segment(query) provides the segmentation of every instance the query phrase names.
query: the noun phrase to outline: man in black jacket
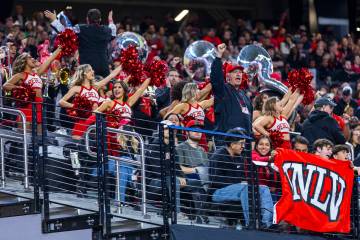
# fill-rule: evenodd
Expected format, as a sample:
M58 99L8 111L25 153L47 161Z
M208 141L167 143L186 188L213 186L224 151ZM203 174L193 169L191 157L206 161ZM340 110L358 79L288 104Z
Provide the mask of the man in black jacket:
M79 43L79 58L81 64L90 64L95 72L95 74L105 77L109 74L109 62L108 45L112 39L116 36L116 27L113 22L112 15L112 11L110 11L108 17L109 25L107 26L100 25L101 21L101 12L97 9L90 9L87 14L87 24L76 25L73 29L78 35ZM56 18L56 14L46 10L44 13L47 18L51 21L51 25L57 32L61 32L65 30L65 27Z
M252 134L252 116L253 108L250 100L246 95L244 90L240 88L243 78L244 73L242 67L238 65L229 65L226 70L226 82L225 82L221 58L226 48L226 44L220 44L218 47L217 57L212 64L210 77L214 96L215 122L215 131L224 132L237 127L242 127L247 135Z
M212 200L214 202L221 203L233 201L237 201L241 202L246 225L249 225L249 214L248 191L248 186L246 174L246 170L249 167L244 156L243 152L245 144L245 139L234 136L235 135L244 136L244 131L236 129L228 130L229 136L225 137L226 146L220 148L214 153L210 159L210 174L211 190L213 191Z
M325 97L321 97L315 101L315 105L314 106L315 110L310 113L309 117L305 121L303 125L302 134L309 142L312 145L317 139L324 138L329 140L335 144L345 144L346 140L338 124L334 118L332 118L330 114L332 113L333 109L336 105L330 98Z

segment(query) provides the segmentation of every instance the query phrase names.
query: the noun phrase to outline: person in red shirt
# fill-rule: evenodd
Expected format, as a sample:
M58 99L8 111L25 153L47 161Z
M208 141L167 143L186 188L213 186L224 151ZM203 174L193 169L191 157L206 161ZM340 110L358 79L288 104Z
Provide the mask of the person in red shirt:
M275 186L277 178L276 172L275 172L268 166L271 158L272 148L270 138L266 136L262 136L256 141L254 150L252 152L252 161L257 167L259 186L260 200L262 221L261 221L264 227L270 227L272 222L273 207L273 203L272 198L270 191L270 187L275 190Z
M215 29L212 28L211 27L207 33L207 35L203 37L203 40L207 41L215 45L216 46L220 45L222 42L219 37L216 36L216 32Z

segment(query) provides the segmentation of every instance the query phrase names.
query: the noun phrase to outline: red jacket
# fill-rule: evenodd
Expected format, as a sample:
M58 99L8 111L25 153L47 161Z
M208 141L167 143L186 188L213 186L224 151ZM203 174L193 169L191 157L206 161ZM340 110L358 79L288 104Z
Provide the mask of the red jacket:
M274 187L276 186L278 181L279 181L277 174L270 166L260 166L256 164L256 162L255 165L257 165L257 170L258 176L259 185L264 185L270 187ZM262 156L255 150L253 150L252 153L252 161L259 162L265 162L265 163L269 162L269 160L270 156Z

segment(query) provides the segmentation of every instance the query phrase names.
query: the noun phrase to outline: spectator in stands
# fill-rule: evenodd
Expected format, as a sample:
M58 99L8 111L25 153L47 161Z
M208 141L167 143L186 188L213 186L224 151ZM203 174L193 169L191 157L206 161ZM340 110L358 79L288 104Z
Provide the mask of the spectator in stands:
M166 82L166 86L159 88L155 89L156 101L158 109L162 109L170 105L171 101L170 100L170 92L174 85L181 80L179 72L175 69L170 69L167 74Z
M225 136L224 141L226 145L220 148L214 153L210 159L210 173L211 191L213 191L212 200L215 202L222 203L234 201L240 201L242 206L246 226L249 224L248 187L246 169L248 169L250 163L248 163L244 153L245 141L245 131L235 128L226 132L232 136ZM240 136L238 137L233 136L235 134Z
M259 117L261 116L264 102L270 97L265 93L261 93L254 98L253 103L254 108L253 115L253 121L254 121Z
M176 147L176 153L177 163L181 170L177 172L177 177L183 177L185 182L180 184L194 187L197 191L198 194L194 194L194 189L192 192L193 202L197 210L196 217L196 222L199 223L207 222L208 220L202 215L204 203L205 203L207 195L206 194L206 190L208 186L208 157L206 153L203 148L198 145L202 137L202 133L193 131L189 131L187 134L187 140ZM198 121L192 120L186 124L186 128L203 128L203 123Z
M342 116L344 113L345 108L348 106L352 107L353 109L357 109L358 105L356 101L352 98L353 91L350 85L346 85L342 90L341 100L340 98L337 102L337 104L334 108L334 113L338 115L338 116Z
M309 141L304 137L300 136L296 136L294 140L293 141L293 150L300 152L308 152L309 150Z
M109 26L101 26L101 12L97 9L90 9L87 14L87 20L88 24L78 25L74 28L78 35L79 41L79 57L82 64L90 64L94 70L96 75L100 75L106 77L109 73L108 49L108 45L112 39L116 36L116 27L113 22L112 15L112 11L109 12L108 18ZM65 30L65 28L60 22L57 18L56 14L46 10L44 13L47 18L51 21L51 25L57 32L61 32Z
M207 35L203 37L203 40L207 41L215 45L216 46L220 45L222 43L219 37L217 36L216 35L216 30L214 28L210 28L207 33Z
M346 142L346 140L337 122L332 118L330 114L331 114L333 109L336 105L332 100L326 97L321 97L315 101L315 105L314 106L315 110L311 112L308 118L304 122L302 131L302 135L308 140L310 144L314 143L316 139L325 138L337 144L342 144Z
M211 67L211 76L210 74L212 88L214 96L215 122L215 131L225 132L236 127L240 127L244 129L246 134L250 135L252 131L252 114L253 110L250 99L246 96L245 89L240 89L243 79L244 72L241 66L235 65L229 65L226 70L226 84L225 82L221 59L226 48L224 44L218 46L217 58L214 61Z
M335 159L344 161L348 161L349 160L350 150L348 146L344 144L339 144L341 145L335 145L332 152L332 158Z
M354 149L354 160L360 160L360 125L358 125L351 131L350 142Z
M265 136L262 136L256 141L254 149L252 152L252 159L253 163L257 166L257 169L259 185L260 203L263 227L270 227L272 224L273 202L270 190L270 186L275 190L276 183L277 179L277 174L269 165L270 160L272 151L271 141L269 137Z
M328 159L332 156L332 152L334 145L332 142L327 139L319 139L315 141L313 145L314 153L314 154L323 158Z

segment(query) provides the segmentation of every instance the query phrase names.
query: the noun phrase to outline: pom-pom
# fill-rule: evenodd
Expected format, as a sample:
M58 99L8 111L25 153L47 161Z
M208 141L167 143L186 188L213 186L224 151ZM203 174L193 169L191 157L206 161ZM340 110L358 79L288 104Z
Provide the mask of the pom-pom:
M81 118L85 119L89 117L91 114L93 103L85 97L80 96L76 96L73 101L73 108L67 110L68 115L74 118Z
M66 30L62 32L57 35L55 39L54 45L57 47L61 44L62 48L60 55L66 57L71 56L77 51L79 43L78 42L78 38L75 32L71 29L67 28Z
M116 128L116 129L120 127L121 116L121 112L117 109L118 110L113 111L110 113L106 114L106 122L108 127L112 128Z
M165 85L166 83L166 75L168 71L168 66L166 62L162 60L154 58L151 63L146 64L145 67L145 71L147 72L147 76L151 79L150 81L150 85L153 86L159 87Z
M36 94L34 90L28 85L24 84L19 87L21 88L16 88L12 90L12 97L18 100L19 101L15 101L15 104L19 107L24 107L35 100Z
M143 79L143 74L144 66L140 59L139 58L138 51L135 46L131 45L121 51L120 60L123 69L126 74L131 75L131 77L128 82L129 85L136 86L140 85Z
M293 90L297 89L301 92L300 93L304 95L304 98L302 102L304 105L308 105L314 101L314 94L315 94L314 90L311 85L311 80L312 82L313 77L311 73L308 69L304 68L297 70L293 70L288 73L288 82L289 86L293 88Z
M148 97L141 97L140 102L140 108L141 112L145 114L146 116L151 117L152 115L152 100Z
M270 137L272 144L274 149L282 146L282 145L284 141L282 133L278 131L269 131L270 135L269 137Z

